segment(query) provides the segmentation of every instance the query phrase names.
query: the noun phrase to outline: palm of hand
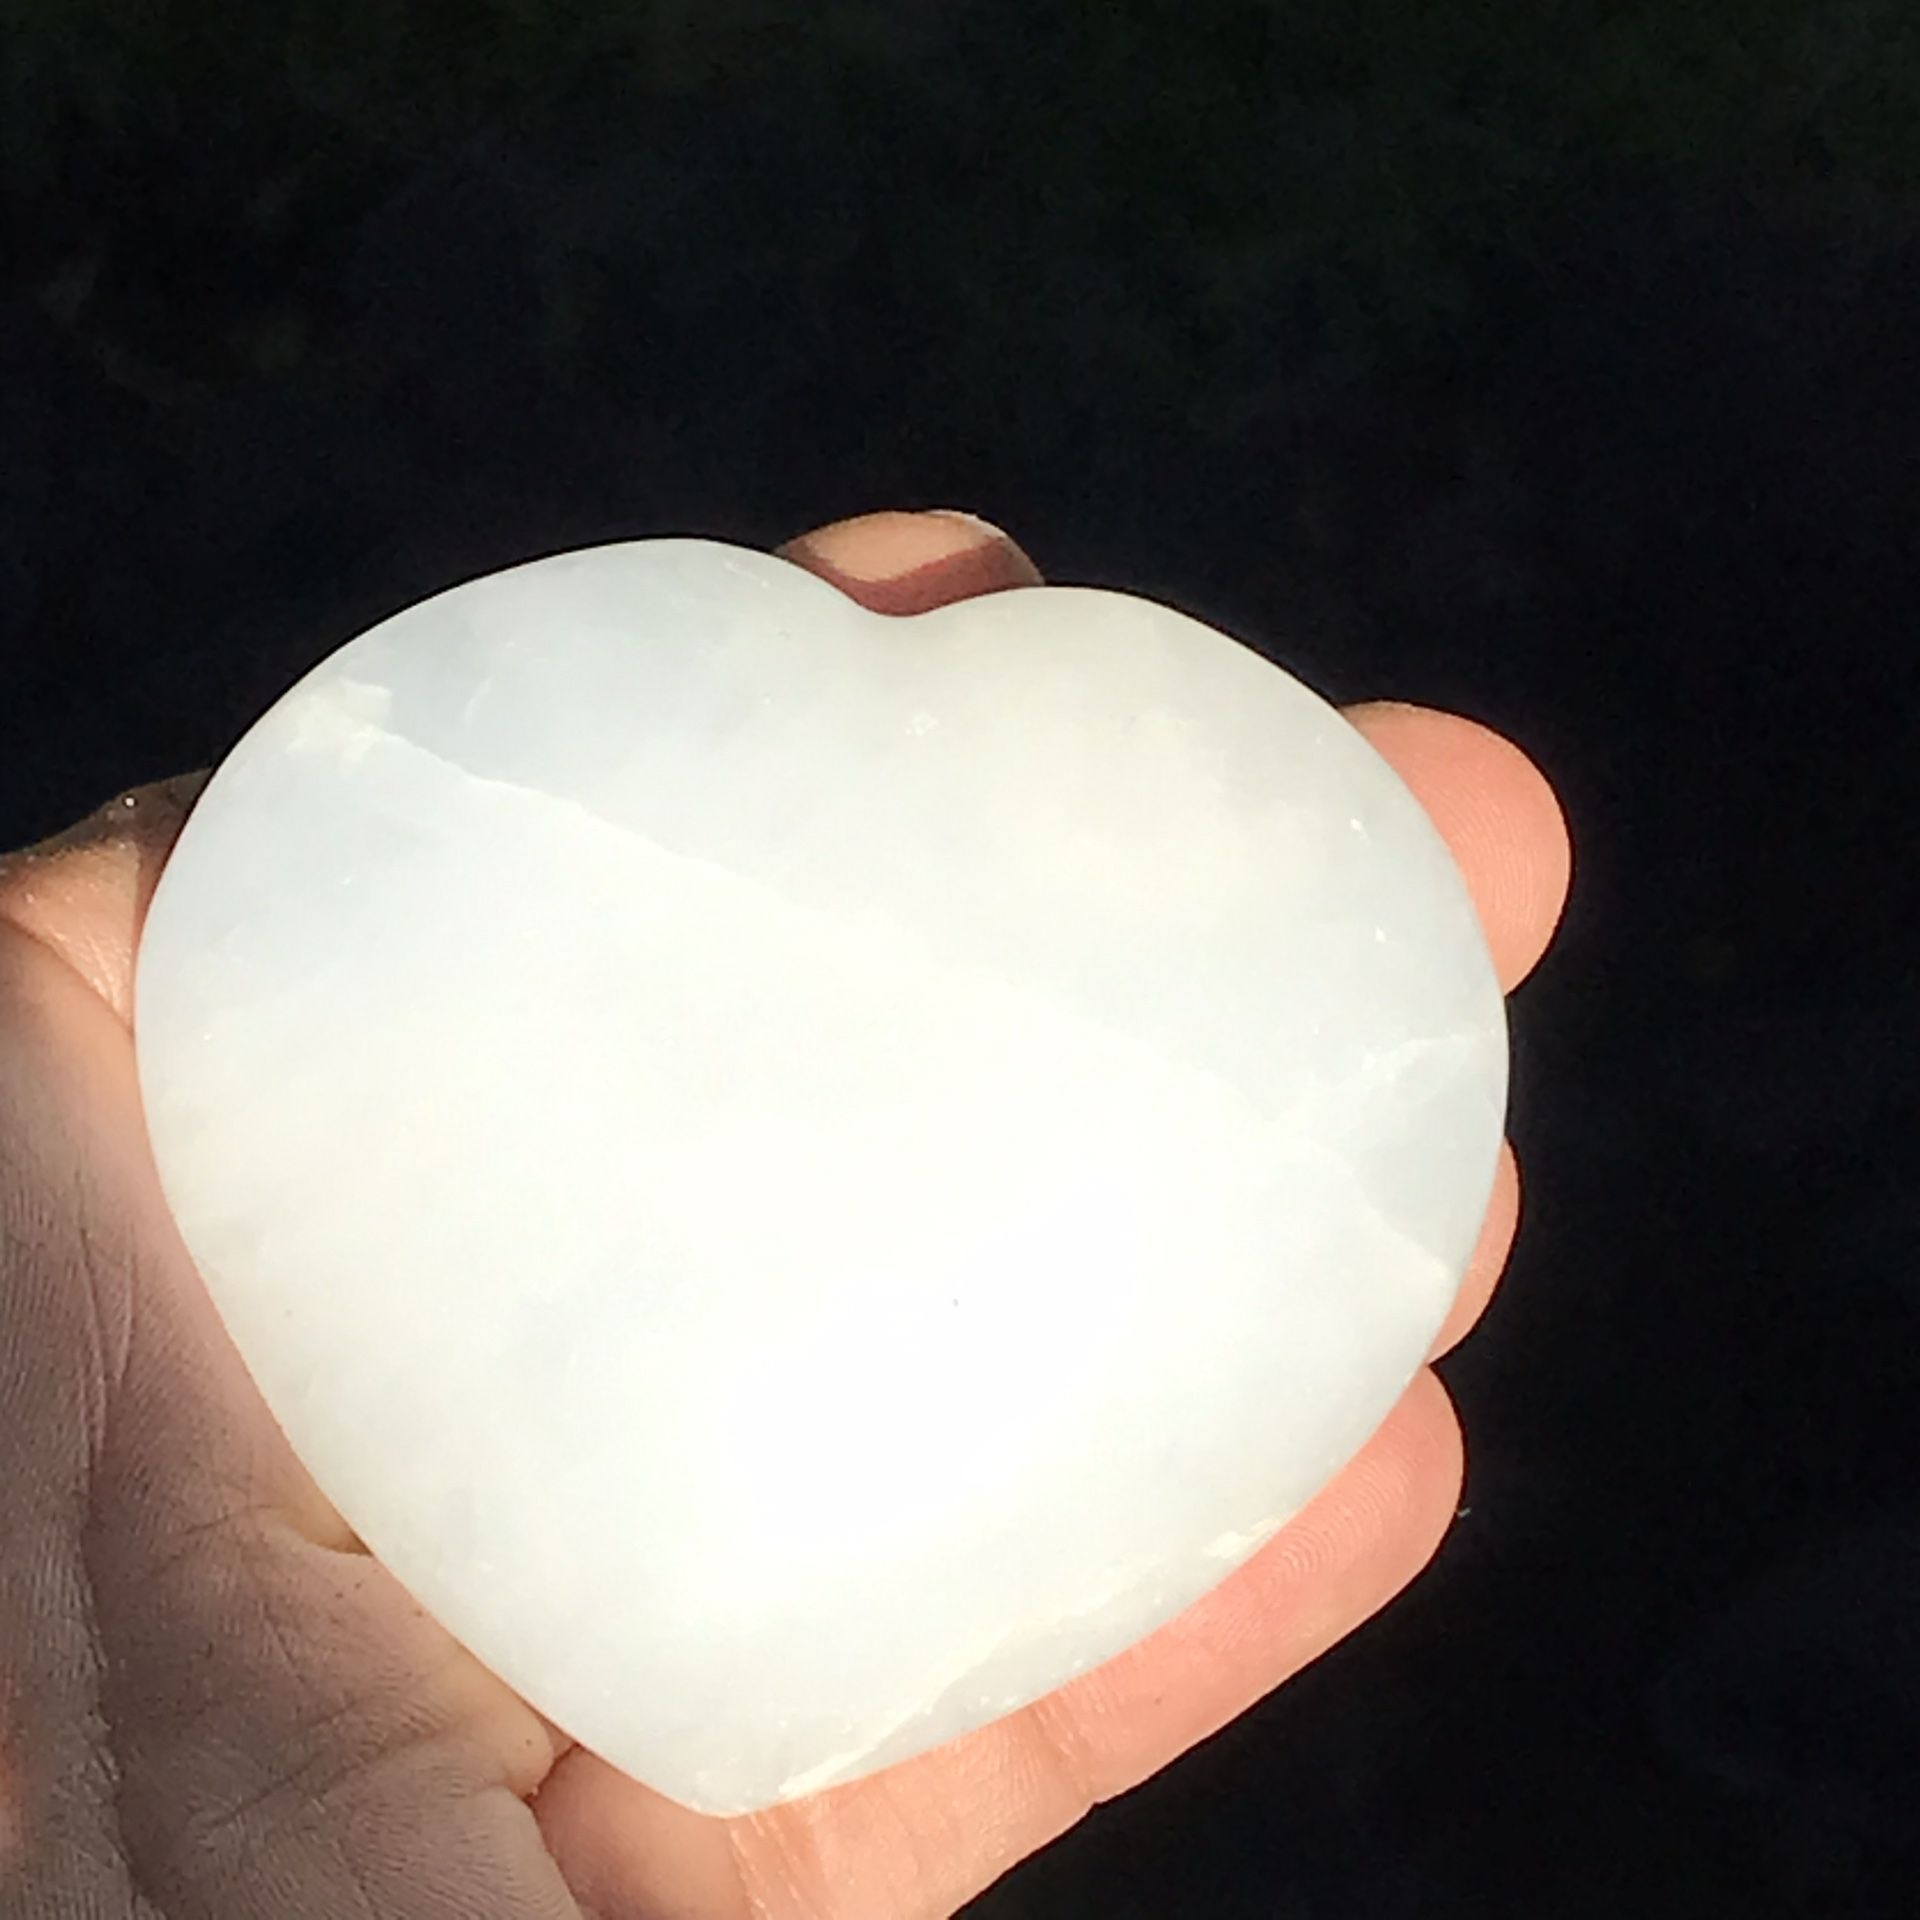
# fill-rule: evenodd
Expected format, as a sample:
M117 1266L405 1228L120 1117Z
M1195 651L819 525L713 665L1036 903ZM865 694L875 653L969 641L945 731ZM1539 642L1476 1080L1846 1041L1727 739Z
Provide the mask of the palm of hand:
M569 1742L454 1644L365 1553L286 1448L175 1236L148 1159L127 1022L139 916L182 816L179 793L151 790L0 870L0 1387L8 1460L0 1501L0 1917L68 1911L217 1920L256 1915L471 1920L937 1920L1088 1810L1163 1766L1378 1610L1428 1559L1456 1506L1461 1450L1449 1402L1429 1372L1336 1486L1216 1592L1140 1647L1009 1719L871 1780L745 1820L697 1817L624 1779ZM1551 793L1516 750L1465 721L1387 707L1354 716L1433 810L1475 890L1504 979L1516 983L1545 946L1566 888L1567 842ZM883 610L908 611L1033 577L1019 556L948 519L882 515L810 537L793 555ZM1513 1231L1518 1198L1510 1159L1445 1345L1466 1329L1489 1293Z

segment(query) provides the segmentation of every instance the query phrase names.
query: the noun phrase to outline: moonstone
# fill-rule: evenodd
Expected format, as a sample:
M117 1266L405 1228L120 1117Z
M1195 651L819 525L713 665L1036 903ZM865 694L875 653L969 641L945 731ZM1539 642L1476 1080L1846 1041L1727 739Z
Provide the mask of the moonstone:
M197 804L151 904L137 971L137 1055L157 1170L184 1241L292 1447L375 1554L458 1640L588 1749L692 1808L739 1813L862 1776L1002 1716L1142 1638L1241 1565L1358 1451L1417 1371L1453 1298L1490 1194L1507 1090L1504 1003L1457 866L1416 800L1341 714L1244 645L1167 607L1109 590L1018 589L907 619L876 616L777 557L673 538L563 554L457 587L395 616L324 660L244 735Z

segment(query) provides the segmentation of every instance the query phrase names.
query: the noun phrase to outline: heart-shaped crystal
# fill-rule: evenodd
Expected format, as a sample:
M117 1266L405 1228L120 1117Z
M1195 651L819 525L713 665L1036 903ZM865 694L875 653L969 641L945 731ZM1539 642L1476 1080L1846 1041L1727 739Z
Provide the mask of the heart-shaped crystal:
M291 1444L366 1543L456 1637L586 1747L692 1807L739 1812L862 1775L1000 1716L1144 1636L1239 1564L1358 1450L1416 1371L1448 1309L1489 1197L1506 1095L1504 1004L1458 868L1414 797L1338 712L1242 644L1158 603L1089 588L1017 589L907 619L874 616L786 561L699 540L652 540L558 556L461 586L396 616L330 656L257 723L212 778L159 884L136 979L138 1059L158 1171L184 1240Z

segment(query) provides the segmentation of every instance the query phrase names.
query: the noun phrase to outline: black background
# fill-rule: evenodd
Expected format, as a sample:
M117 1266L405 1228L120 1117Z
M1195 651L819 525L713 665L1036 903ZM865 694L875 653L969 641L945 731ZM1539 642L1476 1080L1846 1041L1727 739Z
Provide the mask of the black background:
M1920 50L1905 6L1487 7L1079 4L774 5L178 8L12 2L1 16L7 166L0 349L0 845L46 833L122 786L207 763L296 674L377 616L465 576L567 544L674 531L762 544L875 505L963 505L1007 525L1053 578L1147 591L1230 628L1340 699L1387 695L1458 708L1512 735L1552 774L1575 824L1575 901L1552 956L1516 1002L1515 1130L1528 1194L1522 1243L1487 1325L1444 1369L1470 1434L1468 1509L1430 1572L1390 1613L1163 1777L1095 1817L968 1910L986 1920L1069 1916L1894 1915L1920 1864L1920 1491L1915 1490L1914 975L1907 951L1916 743L1913 615L1920 488Z

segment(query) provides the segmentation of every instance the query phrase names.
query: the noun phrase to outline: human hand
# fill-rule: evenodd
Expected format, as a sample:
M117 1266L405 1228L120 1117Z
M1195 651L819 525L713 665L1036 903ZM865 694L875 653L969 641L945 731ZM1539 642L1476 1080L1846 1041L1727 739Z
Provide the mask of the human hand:
M753 1816L715 1820L669 1803L572 1745L447 1637L365 1551L294 1459L231 1346L169 1220L148 1155L129 1033L134 956L142 916L197 780L129 794L60 839L0 865L0 1920L77 1913L175 1920L492 1920L940 1920L1101 1801L1137 1784L1256 1701L1382 1607L1429 1560L1457 1507L1461 1438L1443 1388L1424 1372L1361 1456L1309 1509L1205 1599L1137 1647L1005 1720L872 1778ZM1365 706L1350 716L1432 812L1476 898L1503 983L1515 986L1543 951L1565 897L1569 845L1553 794L1518 750L1469 721L1404 706ZM902 614L1038 578L1018 550L961 517L889 514L833 526L784 550L873 609ZM1485 1305L1515 1230L1519 1192L1511 1153L1504 1156L1483 1238L1436 1352L1461 1337Z

